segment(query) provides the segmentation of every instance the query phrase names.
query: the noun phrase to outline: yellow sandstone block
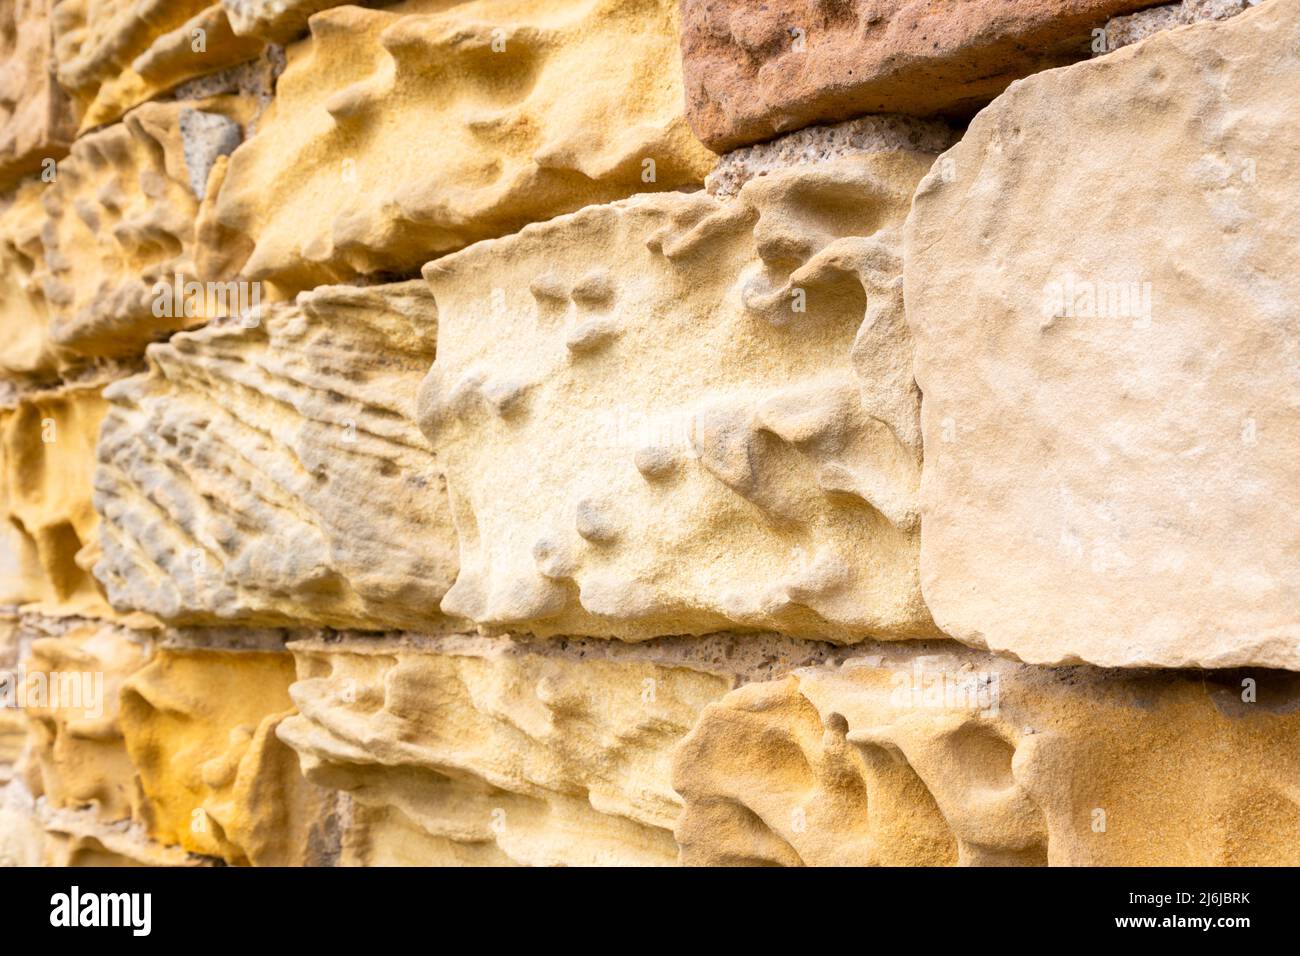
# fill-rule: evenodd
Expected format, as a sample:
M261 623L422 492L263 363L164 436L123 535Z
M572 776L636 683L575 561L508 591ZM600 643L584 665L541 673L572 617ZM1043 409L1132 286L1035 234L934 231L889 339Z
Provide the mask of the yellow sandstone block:
M0 569L0 602L56 616L104 616L112 613L89 571L98 550L98 517L92 505L92 480L98 431L106 410L99 386L74 386L51 392L35 393L20 399L15 407L0 412L0 509L6 519L0 548L4 559Z
M148 665L128 678L121 693L121 721L129 753L139 773L147 801L145 812L149 836L157 842L242 865L301 865L314 863L330 852L325 796L302 777L296 753L276 738L276 728L295 711L287 690L294 677L293 657L283 651L245 650L163 646Z
M673 781L686 806L675 828L684 863L710 865L1275 865L1300 863L1300 706L1300 678L1282 672L1116 673L1090 667L1040 669L945 643L917 653L916 646L882 645L837 667L806 667L779 681L744 686L708 708L677 753Z
M140 820L142 795L137 774L127 751L119 719L118 694L125 679L145 664L152 649L152 636L111 624L76 624L61 635L35 638L23 674L30 696L36 690L43 692L27 703L31 747L26 770L28 789L52 808L86 808L101 821Z
M246 278L270 280L292 291L370 273L409 273L438 254L582 207L635 193L700 183L716 158L692 137L685 121L677 36L678 0L469 0L410 0L378 9L340 5L311 17L311 37L288 48L289 65L278 81L276 99L254 137L232 157L218 202L218 220L252 250L241 269ZM232 276L241 263L226 263Z
M192 78L222 70L258 56L265 46L260 39L235 36L222 6L209 0L54 0L52 18L58 81L73 97L80 115L80 133L120 119L127 110Z

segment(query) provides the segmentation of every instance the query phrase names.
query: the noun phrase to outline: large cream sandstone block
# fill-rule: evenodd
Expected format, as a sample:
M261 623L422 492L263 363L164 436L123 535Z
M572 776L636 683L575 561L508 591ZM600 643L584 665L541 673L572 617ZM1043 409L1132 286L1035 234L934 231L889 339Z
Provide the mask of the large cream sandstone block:
M0 410L0 513L4 519L0 535L0 602L56 616L104 616L112 613L89 570L97 552L99 520L92 503L92 483L97 437L107 408L98 385L75 385L53 391L25 394L13 408Z
M360 274L409 274L435 255L582 207L639 192L699 183L714 160L690 133L683 116L679 58L676 53L677 0L480 0L451 4L443 0L413 0L383 9L337 6L311 18L311 37L289 48L289 65L278 81L276 102L252 139L234 155L221 190L217 217L230 234L230 248L244 243L243 274L298 290ZM241 269L235 257L226 268Z
M1167 30L1108 56L1023 80L983 112L919 188L906 238L906 312L917 343L916 378L923 392L922 586L938 626L958 639L1041 663L1086 661L1107 666L1300 667L1300 284L1293 260L1300 245L1300 126L1300 1L1269 0L1233 19Z
M682 640L626 645L590 640L540 642L470 636L376 638L366 635L342 641L313 638L291 641L299 678L290 690L299 713L280 724L278 736L297 751L309 780L342 792L350 802L339 861L346 865L656 865L676 863L677 849L671 832L682 806L670 783L672 752L710 702L719 699L740 681L761 676L765 666L815 657L816 653L781 638Z
M582 210L431 262L424 270L439 308L438 356L420 394L420 421L445 472L460 546L460 572L441 608L490 629L627 638L748 628L852 642L872 633L901 638L935 633L918 591L916 491L920 464L918 397L911 375L911 347L902 312L898 232L914 186L934 156L896 148L777 170L751 180L728 202L703 193L650 194Z
M143 797L138 778L127 751L119 719L118 700L122 683L147 662L152 651L153 635L105 623L79 622L33 639L23 676L29 698L24 709L28 719L30 749L25 773L28 789L51 809L85 809L101 821L142 820L141 804Z
M673 780L685 804L675 830L684 863L702 865L1295 865L1300 856L1300 678L1282 671L1119 674L1090 667L1051 669L1022 665L945 642L926 645L881 645L840 665L803 668L781 680L745 685L708 707L677 753Z
M250 320L219 323L149 348L147 372L111 386L95 480L95 503L103 517L103 556L94 569L115 607L145 611L172 622L266 624L312 622L344 627L437 629L445 626L437 605L456 575L456 545L442 476L415 419L417 387L435 357L436 310L426 285L417 280L377 287L328 287L302 294L296 302L264 307Z
M970 116L1018 78L1088 57L1095 31L1113 16L1151 5L1151 0L965 0L953 3L922 0L683 0L682 50L688 118L698 137L719 153L810 125L876 113Z
M66 154L75 132L76 125L67 96L55 81L50 11L53 0L0 0L0 170L0 188L10 188L21 176L40 170L47 160L57 160Z
M275 729L295 711L287 690L294 677L293 658L280 648L204 646L170 642L159 647L148 665L134 673L123 685L120 700L120 718L128 752L139 773L145 797L144 811L149 838L158 843L221 859L233 865L313 865L327 859L334 840L327 796L303 779L295 752L278 740Z
M224 8L212 0L54 0L51 12L58 83L72 96L78 114L81 133L118 120L130 109L188 80L257 58L266 44L259 38L235 36Z

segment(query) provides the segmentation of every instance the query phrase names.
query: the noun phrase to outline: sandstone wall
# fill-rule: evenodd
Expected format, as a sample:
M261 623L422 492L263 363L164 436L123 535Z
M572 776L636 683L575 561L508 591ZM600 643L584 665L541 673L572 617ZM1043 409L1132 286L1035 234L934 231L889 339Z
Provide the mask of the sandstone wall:
M1079 0L937 4L908 0L414 0L352 4L323 0L0 0L0 716L0 864L56 866L711 865L1298 865L1300 857L1300 294L1291 253L1300 246L1300 0Z

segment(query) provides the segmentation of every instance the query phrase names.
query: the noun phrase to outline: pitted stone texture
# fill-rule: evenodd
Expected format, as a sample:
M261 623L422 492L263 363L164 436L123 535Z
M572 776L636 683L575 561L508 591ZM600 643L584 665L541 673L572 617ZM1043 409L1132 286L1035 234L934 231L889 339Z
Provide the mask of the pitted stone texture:
M746 685L709 707L677 752L673 783L686 805L675 830L684 863L701 865L1278 865L1300 861L1300 677L1283 672L1200 674L1110 673L1091 668L1036 669L966 649L914 653L911 645L894 645L836 668L807 668L781 681Z
M24 676L30 687L43 689L42 695L27 703L31 748L26 767L27 788L52 808L86 809L96 818L105 822L142 819L140 784L126 748L118 713L118 696L123 681L147 662L152 649L152 636L107 624L83 623L57 636L39 637L32 641Z
M5 519L0 544L4 559L0 567L0 604L19 605L54 616L104 616L112 613L88 569L96 556L99 520L91 502L96 440L106 409L99 387L73 387L24 397L15 408L0 411L0 511Z
M1093 51L1098 55L1138 42L1160 31L1209 19L1225 20L1259 4L1260 0L1181 0L1181 2L1147 9L1134 14L1114 18L1105 26L1106 38L1105 49Z
M112 404L100 440L94 502L104 517L102 561L94 568L115 607L148 611L170 622L265 624L308 622L344 627L436 629L445 625L437 607L456 572L456 545L442 478L415 420L415 394L435 355L436 313L428 288L417 280L376 287L327 287L258 311L254 328L237 319L183 334L148 349L148 373L114 384L106 393Z
M1300 241L1300 136L1293 118L1300 106L1300 1L1271 0L1231 20L1168 31L1108 56L1025 80L983 113L918 190L907 238L907 311L917 342L916 377L924 395L925 458L921 565L925 597L940 627L963 642L1011 652L1034 664L1086 661L1107 666L1300 666L1300 279L1291 264Z
M57 160L66 154L75 133L76 125L69 100L54 80L52 38L50 26L51 0L0 0L0 73L0 189L9 189L24 175L40 170L47 159Z
M902 149L938 154L950 147L957 140L954 131L944 122L921 120L909 116L866 116L832 125L810 127L781 137L773 141L735 150L723 156L706 179L706 190L723 199L735 195L746 181L777 169L820 162L858 153L891 152Z
M637 639L740 628L852 643L872 633L901 638L935 633L918 594L915 496L920 466L918 403L902 309L898 233L914 184L933 161L929 154L895 151L779 170L748 183L727 203L703 193L650 195L583 210L429 263L424 270L439 307L438 357L420 392L420 421L444 470L460 544L460 573L442 608L488 629Z
M51 320L42 280L41 228L44 217L41 198L50 185L34 179L25 182L9 196L0 201L0 375L13 382L53 384L70 360L69 354L51 341Z
M192 105L178 102L145 104L128 115L125 121L80 138L59 168L57 181L43 193L42 259L38 266L51 315L53 344L82 357L138 356L148 342L222 312L236 290L200 288L197 293L171 294L178 275L183 283L198 282L195 266L199 201L195 195L196 177L216 159L192 136L183 135L181 117L195 108L244 123L255 106L245 97L219 97Z
M120 710L128 751L138 770L147 801L145 808L149 835L154 841L242 865L313 865L328 856L331 838L326 796L302 778L295 753L276 738L276 727L294 712L287 690L293 678L293 662L289 653L214 649L160 647L149 664L129 677L122 690Z
M342 863L351 865L666 865L677 861L671 830L681 805L669 784L671 752L705 707L735 685L731 678L682 666L617 656L594 658L539 653L502 639L454 638L417 642L365 638L345 642L301 641L290 644L298 664L298 680L290 690L300 713L280 724L279 736L297 751L308 779L350 796L352 823L344 829Z
M212 73L257 57L265 47L262 39L238 37L232 31L223 6L210 0L54 0L52 19L58 82L73 98L80 117L80 133L120 119L128 110L191 78Z
M380 6L385 0L360 0L354 4L346 0L221 0L233 30L238 36L261 37L283 43L293 40L307 31L309 18L315 13L345 4L360 6Z
M813 124L878 113L969 117L1019 77L1088 57L1094 29L1103 28L1109 18L1149 5L1150 0L970 0L959 3L937 3L930 0L770 0L759 5L745 0L683 0L682 46L688 118L698 137L713 150L723 152Z
M227 268L298 291L363 273L411 273L431 257L481 239L513 232L529 222L639 192L701 183L714 158L695 141L684 121L676 38L676 0L606 0L577 4L561 0L478 0L450 5L441 0L411 0L396 7L375 10L343 5L312 17L310 38L289 48L290 64L278 82L276 101L252 139L234 154L218 202L219 223L247 246L244 264L232 258Z

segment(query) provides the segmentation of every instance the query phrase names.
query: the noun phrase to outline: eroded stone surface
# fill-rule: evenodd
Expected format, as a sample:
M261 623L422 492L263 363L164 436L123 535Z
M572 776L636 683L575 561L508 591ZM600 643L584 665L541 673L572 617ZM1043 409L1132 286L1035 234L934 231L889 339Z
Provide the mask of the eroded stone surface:
M309 17L318 12L333 7L342 5L348 0L221 0L234 32L239 36L262 37L283 43L296 38L307 30ZM382 0L360 0L355 6L382 6Z
M52 342L50 315L42 280L43 255L40 236L44 215L41 203L46 185L38 180L29 180L0 202L0 373L12 381L24 380L52 384L69 361L69 356Z
M16 676L21 673L26 657L26 645L20 641L19 626L17 616L11 612L0 613L0 699L6 706L0 707L0 788L15 777L14 769L25 749L27 724L22 712L16 706Z
M111 612L88 569L96 554L99 520L91 499L96 440L106 409L99 386L85 386L29 395L12 408L0 412L0 464L3 480L0 489L0 509L5 519L0 545L5 557L0 567L0 604L23 605L56 616L81 615L100 616Z
M0 188L10 188L23 175L39 170L47 159L58 159L65 155L75 132L75 123L69 101L54 79L52 39L50 20L51 0L0 0L0 73Z
M121 118L129 109L191 78L226 68L257 57L265 47L262 39L235 36L222 6L209 0L54 0L52 18L58 83L71 94L79 112L81 133Z
M101 821L140 820L142 796L137 776L128 755L118 716L118 696L123 681L145 664L152 649L152 636L105 623L80 623L59 634L34 638L23 675L30 693L41 692L24 707L29 720L31 752L27 759L26 777L29 790L53 809L86 808Z
M1224 20L1257 5L1261 0L1181 0L1181 2L1155 7L1112 19L1105 27L1106 38L1105 49L1093 51L1098 55L1135 43L1160 31L1209 19Z
M892 645L839 666L803 669L780 681L746 685L708 708L677 753L673 783L686 805L675 829L684 863L705 865L1250 865L1291 863L1300 858L1300 747L1300 680L1285 672L1203 674L1114 674L1091 668L1036 669L965 649Z
M106 823L88 810L52 809L47 806L40 809L39 822L43 829L41 844L41 865L57 867L187 867L213 865L213 860L191 854L177 847L168 847L149 840L139 824L126 821Z
M747 0L683 0L682 47L688 118L699 139L719 153L812 124L876 113L970 116L1018 78L1087 57L1091 48L1092 30L1104 27L1108 18L1149 5L1150 0L1015 0L966 0L957 4L915 0L770 0L757 6Z
M293 678L293 659L285 652L162 646L147 666L135 672L122 687L120 710L128 751L139 773L147 802L145 809L149 836L160 843L244 865L313 865L330 852L328 813L324 796L302 778L295 753L276 738L276 727L295 711L287 690Z
M182 119L196 111L238 123L246 122L256 108L252 100L234 95L194 102L147 103L130 113L124 121L80 138L59 168L58 179L41 194L47 218L41 229L41 261L36 265L51 315L51 339L55 345L83 357L116 357L138 355L147 343L170 332L200 323L209 315L235 311L233 304L252 294L235 286L187 286L199 282L195 264L200 206L196 179L230 145L226 139L213 142L183 128Z
M383 640L367 637L342 643L307 640L291 643L299 674L291 692L300 713L280 724L279 736L297 751L310 781L348 794L352 807L340 862L353 865L442 864L657 865L674 863L678 852L670 831L681 807L669 784L670 754L706 705L734 686L734 677L701 671L668 658L547 653L501 639L461 637L426 640Z
M298 621L366 628L444 626L437 605L456 574L456 546L441 475L415 420L415 393L435 354L436 312L425 283L417 281L365 288L326 287L261 311L254 328L235 320L181 335L148 350L149 372L111 386L95 481L95 504L104 516L102 561L94 568L114 604L183 623L279 624Z
M34 867L42 865L45 842L45 836L34 799L18 779L0 787L0 867Z
M634 193L701 182L713 159L692 137L682 115L675 0L605 0L577 5L559 0L475 0L450 6L441 0L413 0L392 8L336 7L312 17L311 38L289 48L290 64L278 82L276 101L253 139L235 153L220 193L218 217L248 260L227 262L227 268L298 290L363 273L411 273L434 255L593 203Z
M1300 2L1271 0L1233 19L1168 31L1093 61L1026 79L983 113L919 188L907 238L907 312L917 340L916 378L923 392L925 447L921 565L925 596L939 626L958 639L1045 663L1085 660L1107 666L1271 666L1300 670L1300 319L1300 278L1290 264L1300 240L1300 179L1292 158L1300 149L1294 118L1300 81Z
M749 182L727 203L703 193L651 195L583 210L432 262L424 270L439 308L438 358L421 389L420 421L445 472L460 545L460 574L441 607L490 629L635 638L747 627L847 642L875 633L904 638L932 633L916 579L916 486L919 476L918 396L911 378L911 348L902 315L898 232L914 184L934 157L896 150L777 170Z

